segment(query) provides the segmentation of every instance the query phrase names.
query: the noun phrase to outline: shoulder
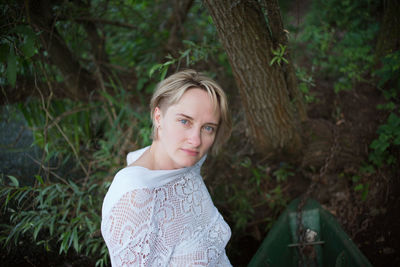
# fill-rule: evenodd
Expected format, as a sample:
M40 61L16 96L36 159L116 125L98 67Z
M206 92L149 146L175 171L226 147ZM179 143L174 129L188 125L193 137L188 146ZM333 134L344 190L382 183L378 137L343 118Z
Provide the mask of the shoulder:
M103 203L103 213L107 213L115 204L121 197L130 192L151 189L151 185L146 183L146 179L142 179L145 175L146 170L144 168L134 167L126 167L118 171L113 180L105 196Z
M127 165L129 165L131 164L140 158L145 151L150 147L148 146L141 149L134 151L128 153L126 158L127 162Z
M144 189L153 188L154 186L148 178L150 174L148 169L142 167L136 166L131 167L126 167L117 172L110 186L109 191L120 192L125 192L140 189Z

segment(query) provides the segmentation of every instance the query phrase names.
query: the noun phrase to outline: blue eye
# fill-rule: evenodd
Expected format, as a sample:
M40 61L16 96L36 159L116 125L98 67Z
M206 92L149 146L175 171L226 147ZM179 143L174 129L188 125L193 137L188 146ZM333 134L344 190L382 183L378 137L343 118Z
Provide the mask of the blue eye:
M214 131L214 127L208 126L204 126L204 130L210 133L212 133Z
M178 121L184 125L187 125L189 121L186 119L182 119Z

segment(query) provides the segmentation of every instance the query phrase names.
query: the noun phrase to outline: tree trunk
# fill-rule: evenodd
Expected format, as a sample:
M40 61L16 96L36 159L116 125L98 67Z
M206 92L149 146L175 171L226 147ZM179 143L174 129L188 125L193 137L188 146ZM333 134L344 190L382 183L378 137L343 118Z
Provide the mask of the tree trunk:
M386 3L385 7L384 14L381 26L376 49L376 60L377 62L381 59L388 54L392 53L400 49L400 2L396 0L389 0L384 2Z
M182 47L182 41L183 29L184 29L183 25L186 19L187 19L187 15L189 11L193 4L193 0L173 0L173 12L167 22L166 29L169 29L169 36L166 47L166 52L170 54L174 57L179 57L179 51Z
M89 93L97 87L96 82L93 78L92 74L82 67L79 62L74 56L55 27L55 19L53 18L51 1L45 0L41 0L39 1L32 1L26 7L28 21L37 31L41 31L40 38L42 44L48 53L49 55L49 59L60 71L64 79L66 86L66 90L65 95L73 99L87 100Z
M271 51L279 44L286 45L286 38L282 26L279 8L276 1L264 1L269 17L270 28L269 29L261 8L257 1L209 0L204 0L205 4L208 9L216 27L221 41L229 58L236 82L242 97L246 112L246 116L256 148L262 153L276 155L287 154L296 155L301 146L301 140L299 127L300 123L306 119L306 115L302 101L297 90L297 84L292 65L284 63L280 66L275 63L271 67L270 63L273 58ZM288 55L284 55L287 60Z
M88 39L92 48L92 52L94 61L101 74L106 76L110 75L110 71L106 66L109 62L108 54L106 53L105 44L105 39L103 33L99 29L94 21L88 20L82 20L80 22L84 28L87 34ZM82 11L81 11L84 17L90 17L90 13L89 11L91 8L90 1L87 3L80 0L76 0L75 3Z

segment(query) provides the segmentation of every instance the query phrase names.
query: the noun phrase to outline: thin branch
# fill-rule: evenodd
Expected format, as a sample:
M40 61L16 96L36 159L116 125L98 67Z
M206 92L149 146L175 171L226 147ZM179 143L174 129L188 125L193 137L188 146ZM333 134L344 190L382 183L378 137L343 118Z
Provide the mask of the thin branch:
M127 23L115 21L111 21L106 19L97 18L87 17L79 17L81 18L76 18L75 21L80 22L92 22L96 23L112 25L114 26L127 28L137 30L138 28L137 26Z
M56 178L60 180L67 185L69 185L67 181L63 178L57 174L49 168L43 165L42 163L35 159L31 156L28 154L27 156L33 161L39 165L48 172L55 176Z
M72 110L67 111L63 113L57 117L47 126L45 127L48 129L52 128L54 125L64 118L75 113L77 113L83 111L88 110L94 107L79 107Z
M57 122L54 122L55 120L53 116L52 116L44 103L44 98L42 93L40 89L36 86L36 88L41 96L42 100L42 109L45 111L46 115L47 116L53 121L56 127L67 142L68 144L71 148L79 164L86 175L88 175L88 171L87 170L83 164L74 146L67 136L61 128ZM50 97L52 96L52 92L51 91Z
M7 149L14 148L18 142L22 135L22 134L26 128L22 126L21 126L18 134L15 140L10 144L6 145L0 144L0 148L3 149Z
M45 104L44 97L41 91L37 85L36 71L34 74L34 81L35 87L38 91L40 95L42 103L42 105L45 109ZM43 143L46 144L47 142L47 133L48 117L46 113L45 131L44 129ZM38 170L39 176L42 169L46 171L46 170L43 165L42 162L44 162L45 156L46 151L44 150L43 150L41 162L39 166L39 172ZM49 99L52 97L51 93Z

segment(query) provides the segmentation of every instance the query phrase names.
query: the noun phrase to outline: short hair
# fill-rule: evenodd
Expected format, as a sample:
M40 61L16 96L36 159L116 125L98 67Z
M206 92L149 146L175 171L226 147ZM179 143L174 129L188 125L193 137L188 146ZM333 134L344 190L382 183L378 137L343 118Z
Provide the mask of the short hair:
M155 108L158 106L163 113L172 105L176 104L187 90L197 88L201 89L207 92L216 110L219 110L220 114L220 119L214 142L210 150L211 153L216 154L224 143L229 139L231 132L232 124L226 95L220 86L213 80L202 73L191 69L188 69L175 73L159 83L154 92L150 102L151 118L153 123L152 130L152 136L153 140L157 139L155 131L154 114Z

